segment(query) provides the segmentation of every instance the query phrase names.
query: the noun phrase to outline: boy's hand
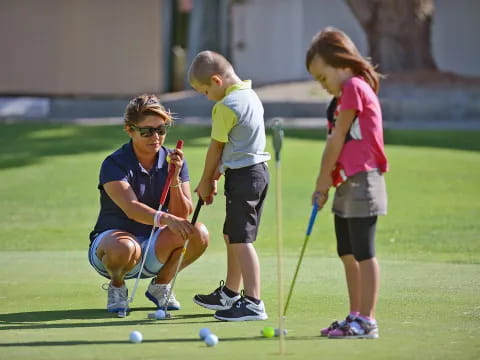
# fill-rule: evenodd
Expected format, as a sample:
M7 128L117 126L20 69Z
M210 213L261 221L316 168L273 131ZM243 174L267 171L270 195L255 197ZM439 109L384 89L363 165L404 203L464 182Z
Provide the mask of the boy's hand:
M217 182L216 180L213 180L209 181L201 181L195 190L194 190L204 202L204 203L208 205L212 203L213 203L213 199L214 197L217 193Z

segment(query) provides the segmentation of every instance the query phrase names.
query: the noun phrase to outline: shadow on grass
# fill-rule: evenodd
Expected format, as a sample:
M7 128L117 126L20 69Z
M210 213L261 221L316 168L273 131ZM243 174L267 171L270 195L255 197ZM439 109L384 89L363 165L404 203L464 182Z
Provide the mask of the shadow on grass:
M68 341L46 341L24 342L1 343L0 347L34 346L32 347L43 346L64 346L87 345L95 345L130 344L129 340L97 340L93 341L83 340L72 340ZM141 343L201 343L203 342L196 337L194 338L172 338L150 339L144 339ZM234 337L220 338L220 342L224 343L226 342L249 341L270 341L274 340L260 336L254 336L252 337ZM316 336L287 336L288 341L322 340L328 339L326 337Z
M43 124L19 123L17 124L0 124L0 169L4 169L25 166L43 161L47 157L51 156L70 155L105 151L112 152L128 140L121 125L109 125L87 126L64 124ZM385 134L385 140L386 144L480 151L480 142L478 142L479 131L451 131L431 130L427 131L405 130L396 130L386 129ZM172 148L178 139L183 139L188 147L206 147L205 138L210 137L210 127L187 126L183 125L172 128L167 137L166 146ZM285 129L285 138L292 138L319 141L325 139L325 131L321 129ZM266 133L271 135L270 128Z
M130 320L128 318L118 318L115 314L106 312L104 309L80 309L76 310L39 311L4 314L0 314L0 330L48 329L53 328L81 328L109 326L129 326L137 324L157 324L164 323L181 325L182 324L215 323L219 321L214 319L211 314L175 314L175 312L171 312L172 318L163 320L141 319ZM67 320L98 320L100 319L108 319L108 321L101 322L81 323L72 322L46 323L47 322ZM131 312L140 311L154 311L151 307L147 308L133 308ZM187 320L195 320L200 319L197 321L184 321ZM208 317L211 320L203 320Z
M41 124L19 123L17 124L0 124L0 169L26 166L40 162L49 156L70 155L103 151L112 152L129 140L121 125L84 126L61 124ZM166 147L173 147L178 139L184 139L189 147L206 146L198 143L197 138L208 137L210 133L210 128L203 128L179 126L172 128L166 140Z

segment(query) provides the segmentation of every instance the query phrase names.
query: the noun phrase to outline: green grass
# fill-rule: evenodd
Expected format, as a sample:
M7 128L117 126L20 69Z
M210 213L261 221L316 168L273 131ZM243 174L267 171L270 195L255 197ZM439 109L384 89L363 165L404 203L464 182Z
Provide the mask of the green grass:
M257 245L262 265L263 295L271 319L264 323L224 323L213 321L209 312L194 305L189 299L195 292L211 290L225 274L225 257L220 225L224 207L223 197L219 196L213 205L203 209L199 217L210 229L211 243L206 255L180 275L176 291L183 307L174 320L156 322L145 319L151 304L142 296L146 282L141 283L134 305L137 310L124 320L113 318L104 311L106 296L100 286L103 281L89 266L86 256L89 233L98 213L98 193L96 189L99 166L103 158L127 139L120 127L30 124L0 125L0 264L1 331L0 359L84 359L213 358L277 358L278 344L275 339L264 339L259 336L262 326L276 326L276 308L275 165L271 162L272 181ZM331 215L327 209L319 214L308 247L287 318L289 333L287 344L288 359L367 356L374 359L476 359L480 357L480 346L476 339L480 329L479 283L480 275L480 199L478 187L480 183L480 132L388 130L385 135L391 171L386 175L389 198L389 215L379 220L376 250L382 267L382 285L377 313L382 337L377 341L333 341L319 338L318 330L347 311L346 292L341 264L335 257L335 244ZM323 147L324 132L318 131L287 130L282 153L283 207L283 227L286 261L287 290L303 240L310 210L309 200ZM178 126L170 133L167 145L173 146L178 138L184 139L193 187L199 178L208 139L209 129ZM208 349L197 338L198 329L208 326L221 338L218 347ZM128 344L128 333L135 329L143 332L145 341L139 345Z

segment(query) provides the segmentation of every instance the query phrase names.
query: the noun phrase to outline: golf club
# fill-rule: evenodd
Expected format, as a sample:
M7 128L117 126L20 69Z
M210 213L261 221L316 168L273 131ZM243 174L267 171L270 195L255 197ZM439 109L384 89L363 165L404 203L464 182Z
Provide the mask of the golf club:
M187 238L182 249L177 265L175 273L171 283L171 285L166 297L165 305L164 306L165 318L169 318L171 317L169 313L167 311L168 306L168 302L173 291L173 290L177 276L179 272L183 259L187 250L188 244L190 239L188 238ZM197 219L202 205L204 204L203 199L199 198L190 224L195 225Z
M285 323L285 316L282 315L282 311L284 299L283 284L284 286L283 261L283 245L282 222L282 191L280 157L284 134L282 126L282 120L276 117L273 121L273 146L275 151L276 169L276 206L277 228L277 272L278 294L278 305L279 327L279 351L282 356L285 352L285 337L284 333Z
M301 263L303 258L306 247L312 231L313 225L315 221L318 211L318 205L316 201L313 205L306 233L306 235L301 251L300 255L292 281L290 288L285 306L283 313L283 316L285 316L287 312L288 307L296 280Z

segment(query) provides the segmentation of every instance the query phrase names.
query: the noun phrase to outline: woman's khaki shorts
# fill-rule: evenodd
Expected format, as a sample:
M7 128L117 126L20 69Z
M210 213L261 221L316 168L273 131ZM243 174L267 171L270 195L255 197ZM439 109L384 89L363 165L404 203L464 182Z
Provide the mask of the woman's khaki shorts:
M380 171L375 169L370 171L358 173L348 178L346 182L339 186L336 190L334 197L332 209L333 213L343 218L364 217L386 215L387 211L387 200L386 187L384 177Z

